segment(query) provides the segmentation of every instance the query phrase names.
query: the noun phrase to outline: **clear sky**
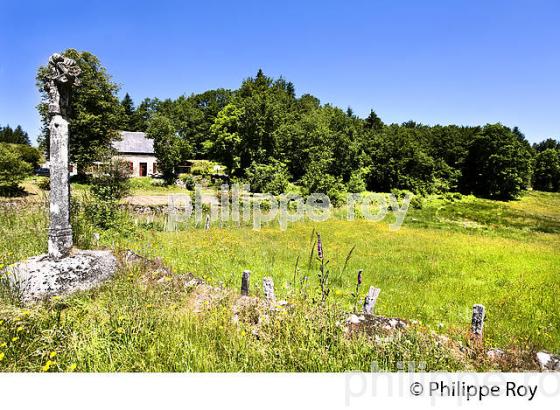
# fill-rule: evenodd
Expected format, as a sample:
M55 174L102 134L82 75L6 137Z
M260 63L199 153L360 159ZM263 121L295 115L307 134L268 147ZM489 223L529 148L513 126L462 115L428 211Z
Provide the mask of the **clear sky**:
M145 97L167 98L220 87L237 88L243 78L254 75L260 67L269 76L283 76L295 84L297 94L309 93L343 108L350 106L359 115L364 116L373 108L386 123L411 120L428 124L461 124L470 125L500 122L509 126L518 125L532 143L548 137L560 138L560 1L419 0L345 1L168 1L24 1L0 0L0 124L22 125L34 141L39 132L40 122L35 108L40 98L34 80L37 66L46 63L50 54L68 48L91 51L98 56L115 81L138 102Z

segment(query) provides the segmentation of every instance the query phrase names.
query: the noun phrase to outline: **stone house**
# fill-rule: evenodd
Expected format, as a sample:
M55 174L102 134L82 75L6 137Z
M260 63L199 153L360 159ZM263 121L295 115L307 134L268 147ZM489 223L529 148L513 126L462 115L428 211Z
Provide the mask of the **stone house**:
M157 174L157 162L154 151L153 144L153 140L146 138L145 132L120 131L120 140L113 141L112 146L116 150L115 158L128 162L132 177L145 177ZM93 173L98 172L100 163L95 161L88 169L86 173ZM75 163L69 163L69 174L72 176L77 175L77 168ZM50 168L50 162L48 161L41 165L40 170L47 175Z
M146 138L145 132L139 132L121 131L121 139L113 142L112 146L117 152L116 157L124 161L128 162L132 177L142 177L151 176L157 173L157 162L154 151L153 144L153 140Z

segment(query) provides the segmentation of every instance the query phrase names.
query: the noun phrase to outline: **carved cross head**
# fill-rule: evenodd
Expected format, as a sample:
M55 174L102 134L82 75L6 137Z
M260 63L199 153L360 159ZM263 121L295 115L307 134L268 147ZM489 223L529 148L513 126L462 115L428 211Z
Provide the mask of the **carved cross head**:
M55 53L49 58L48 71L49 69L48 79L57 83L69 83L69 85L79 85L80 82L78 78L82 71L73 59L65 57L61 54Z
M47 91L49 98L49 113L54 115L59 114L65 116L68 111L71 87L80 85L79 75L81 74L81 70L74 60L57 53L55 53L49 59L48 68L45 80L45 91Z

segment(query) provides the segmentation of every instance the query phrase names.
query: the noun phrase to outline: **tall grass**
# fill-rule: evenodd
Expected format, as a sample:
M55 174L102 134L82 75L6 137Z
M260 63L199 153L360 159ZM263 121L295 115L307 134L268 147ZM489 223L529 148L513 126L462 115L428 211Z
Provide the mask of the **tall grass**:
M177 273L191 272L218 287L238 290L242 270L252 270L252 295L262 296L259 285L264 276L273 276L277 297L287 299L294 307L270 318L254 336L250 325L232 323L231 296L198 314L189 308L193 295L173 281L154 284L146 279L148 273L139 268L125 268L100 288L23 309L0 295L0 371L325 371L368 370L373 360L389 370L396 370L399 361L427 362L427 370L488 369L489 363L472 361L442 345L430 331L447 335L458 344L466 345L472 304L484 303L488 313L485 329L485 345L530 352L539 349L560 351L560 281L557 274L560 266L558 194L531 193L519 202L503 203L467 198L452 202L438 199L412 211L399 232L390 231L386 223L375 223L362 219L346 221L339 217L322 223L298 222L282 232L273 222L256 232L249 225L206 229L189 227L168 233L156 218L151 224L132 214L124 217L122 227L102 232L99 245L90 239L96 231L76 206L73 212L74 232L80 247L110 247L120 251L130 248L150 258L160 257ZM0 208L0 263L5 265L46 251L47 217L44 206L21 205ZM382 289L375 312L419 322L419 326L389 339L359 334L349 337L342 325L346 313L353 310L371 284ZM329 261L328 303L321 304L320 261L316 259L316 232L320 230L323 247ZM356 287L356 272L363 268L363 285Z

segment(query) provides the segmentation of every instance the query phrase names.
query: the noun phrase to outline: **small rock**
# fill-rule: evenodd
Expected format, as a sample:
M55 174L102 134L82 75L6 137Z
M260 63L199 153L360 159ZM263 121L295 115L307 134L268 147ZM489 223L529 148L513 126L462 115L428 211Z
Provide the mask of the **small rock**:
M560 371L560 356L551 354L546 352L539 352L535 355L540 366L543 371L549 370L550 371Z
M184 286L186 288L193 288L198 286L204 284L204 281L198 278L194 277L189 280L185 281Z
M349 324L358 324L360 323L360 319L357 315L353 314L349 316L346 321Z
M125 262L128 264L132 264L140 262L144 260L145 258L137 254L131 250L127 250L125 256Z
M486 354L489 359L493 360L497 360L502 359L505 357L505 353L503 350L499 349L489 349Z

